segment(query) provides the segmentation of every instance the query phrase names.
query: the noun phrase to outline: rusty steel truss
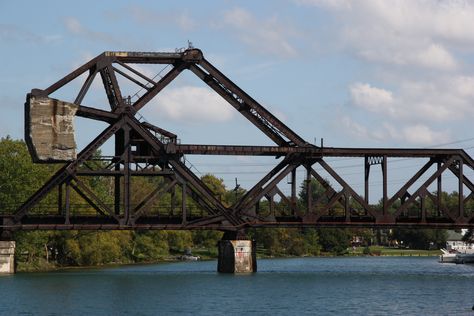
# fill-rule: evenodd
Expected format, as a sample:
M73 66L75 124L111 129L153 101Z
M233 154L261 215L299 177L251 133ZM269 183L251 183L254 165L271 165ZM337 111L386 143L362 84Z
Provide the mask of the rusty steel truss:
M66 163L35 193L30 197L13 213L2 216L4 230L61 229L215 229L227 231L236 231L251 227L305 227L328 226L363 227L416 227L449 228L474 227L474 185L465 172L466 168L474 169L474 161L465 151L458 149L380 149L318 147L304 140L206 60L200 50L191 48L186 50L172 53L140 52L106 52L96 57L44 90L33 89L27 98L27 106L32 97L49 98L51 94L82 75L86 76L72 103L78 105L77 116L107 123L107 127L72 160ZM190 70L277 145L271 146L245 146L181 144L175 134L138 119L137 112L158 94L184 70ZM239 197L233 205L225 205L185 163L184 155L254 155L280 157L275 167L251 188ZM361 196L327 161L326 157L358 157L363 161L365 192ZM426 163L397 189L396 194L388 195L388 161L396 157L412 159L420 158ZM81 105L96 76L102 79L110 108L106 110ZM369 204L369 174L374 165L381 165L383 197L379 205ZM454 175L458 183L458 196L456 205L448 204L443 195L443 175L447 173ZM132 183L135 177L152 177L153 189L138 202L131 202L135 192ZM112 189L109 200L105 200L89 184L89 178L110 179ZM135 64L157 64L170 65L166 73L158 78L149 78ZM297 198L296 170L305 170L307 200L302 203ZM145 91L134 100L122 94L119 77ZM97 157L97 151L108 139L115 139L115 154L110 157ZM70 199L73 194L82 198L88 211L82 213ZM291 194L284 194L279 187L280 183L290 178ZM54 205L41 209L42 201L49 195L54 195ZM314 199L312 182L316 182L323 188L324 192ZM330 176L331 181L321 174L320 169Z

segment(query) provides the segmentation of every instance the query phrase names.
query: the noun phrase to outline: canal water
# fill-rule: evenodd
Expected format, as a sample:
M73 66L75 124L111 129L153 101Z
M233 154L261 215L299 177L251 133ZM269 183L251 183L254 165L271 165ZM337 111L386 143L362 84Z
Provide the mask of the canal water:
M0 277L0 315L241 315L474 315L471 309L474 304L474 265L439 264L435 257L343 257L339 258L304 258L259 260L259 273L240 275L217 274L215 261L170 263L151 265L138 265L99 269L86 269L44 273L21 273L11 276Z

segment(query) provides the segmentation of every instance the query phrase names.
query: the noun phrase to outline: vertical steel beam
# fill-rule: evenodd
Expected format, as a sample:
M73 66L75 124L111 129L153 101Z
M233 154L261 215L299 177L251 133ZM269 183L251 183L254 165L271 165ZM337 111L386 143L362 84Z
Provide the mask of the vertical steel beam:
M120 176L119 174L114 176L114 207L115 213L116 215L120 215L121 209L120 204L121 206L121 174ZM120 172L120 162L116 162L114 167L115 171Z
M382 164L383 184L383 215L387 215L388 211L388 202L387 204L388 199L387 178L387 157L385 154L383 157Z
M187 195L186 197L187 186L186 182L183 182L182 185L182 223L183 225L186 224L187 220L187 208L186 201Z
M459 175L458 180L459 180L458 184L459 190L459 217L463 217L465 216L464 211L464 198L463 187L464 183L463 164L463 160L461 159L459 159Z
M291 173L291 215L295 215L296 207L296 167Z
M66 182L65 193L65 215L65 223L66 225L70 224L70 187L69 182Z
M441 216L442 198L442 174L440 174L437 179L437 217L439 217ZM437 171L439 171L441 167L441 162L438 162L437 165Z
M63 214L63 198L62 194L63 192L62 187L63 189L62 183L58 185L58 214Z
M422 223L426 223L426 197L424 191L420 196L420 201L421 221Z
M311 165L306 165L306 182L307 188L306 186L307 194L307 210L306 214L310 214L312 211L312 193L311 174Z
M175 208L176 200L176 186L173 186L172 190L171 188L171 195L170 208L169 212L170 216L173 216Z
M131 176L130 161L131 155L130 132L130 128L128 125L124 125L122 129L123 129L124 133L124 149L125 149L123 157L124 167L124 188L123 192L124 196L123 195L124 213L124 223L128 225L131 215L130 199L131 185Z
M269 203L269 210L271 215L275 215L274 200L274 195L269 195L267 199Z
M346 192L344 192L344 201L345 215L346 221L350 221L350 195ZM344 191L346 191L345 189Z
M368 204L369 202L369 183L370 169L369 158L370 157L366 156L364 158L364 168L365 172L364 183L364 189L365 187L364 194L364 198L366 203Z

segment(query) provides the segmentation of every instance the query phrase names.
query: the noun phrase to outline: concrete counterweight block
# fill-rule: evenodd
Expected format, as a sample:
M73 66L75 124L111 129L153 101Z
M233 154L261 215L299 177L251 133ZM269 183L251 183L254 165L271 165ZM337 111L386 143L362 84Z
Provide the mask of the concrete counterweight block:
M218 244L219 255L218 258L218 272L225 273L248 273L257 271L256 250L255 242L251 240L221 240Z
M13 241L0 241L0 274L11 274L15 272L14 261L15 246L15 242Z
M46 97L39 97L29 94L25 106L25 139L32 157L35 162L55 162L70 161L76 159L76 145L74 131L74 118L78 108L78 105Z

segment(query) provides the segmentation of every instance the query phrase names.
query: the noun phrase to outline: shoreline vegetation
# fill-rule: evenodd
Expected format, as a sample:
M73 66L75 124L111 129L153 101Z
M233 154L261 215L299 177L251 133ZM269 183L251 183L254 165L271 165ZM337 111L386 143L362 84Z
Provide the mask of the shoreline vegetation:
M303 255L299 256L293 255L285 255L273 256L262 253L257 253L257 259L273 259L302 258L309 257L316 258L339 257L436 257L441 254L441 250L406 249L378 246L370 246L367 254L367 247L348 248L346 254L336 254L328 252L322 252L318 255ZM17 272L25 273L40 272L58 272L79 269L95 269L142 265L150 265L166 263L184 262L187 260L181 260L179 254L166 256L158 260L135 262L113 262L95 265L75 266L59 266L52 262L46 262L46 260L39 260L34 264L28 264L24 262L18 263ZM192 254L200 257L199 261L208 261L217 260L217 256L213 255L213 253L206 249L195 249Z

